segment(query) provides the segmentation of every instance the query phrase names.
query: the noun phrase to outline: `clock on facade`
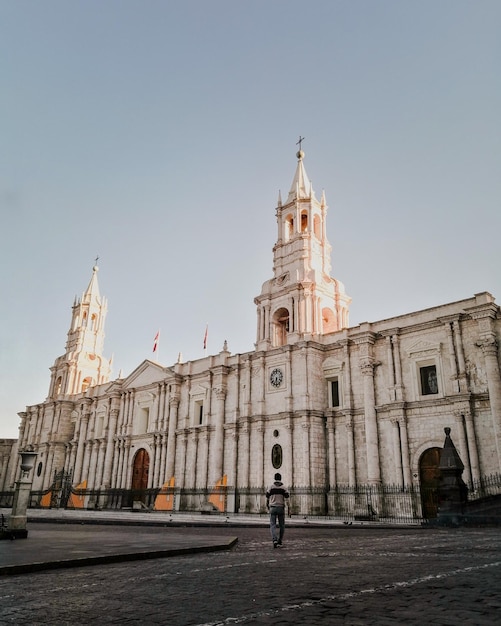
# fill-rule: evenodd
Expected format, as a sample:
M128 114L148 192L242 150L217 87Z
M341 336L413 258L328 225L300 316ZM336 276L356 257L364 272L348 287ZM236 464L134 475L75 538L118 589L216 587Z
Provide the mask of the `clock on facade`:
M270 381L271 385L277 388L280 386L283 380L283 374L281 370L282 369L276 368L274 369L273 369L270 375Z

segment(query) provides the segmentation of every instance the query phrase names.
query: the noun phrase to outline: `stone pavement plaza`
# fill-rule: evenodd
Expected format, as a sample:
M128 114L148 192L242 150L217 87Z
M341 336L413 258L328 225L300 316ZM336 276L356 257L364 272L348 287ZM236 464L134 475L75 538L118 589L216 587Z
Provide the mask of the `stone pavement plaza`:
M28 563L59 560L61 568L0 575L0 624L138 624L164 624L168 626L246 624L402 624L477 625L501 623L501 534L498 528L441 529L435 528L385 528L361 525L331 527L312 524L288 525L283 548L273 549L267 528L263 524L179 526L61 524L30 522L28 539L0 542L0 567L21 562L20 553ZM100 563L87 566L62 567L62 560L119 554L145 553L139 560ZM168 549L183 550L166 557Z

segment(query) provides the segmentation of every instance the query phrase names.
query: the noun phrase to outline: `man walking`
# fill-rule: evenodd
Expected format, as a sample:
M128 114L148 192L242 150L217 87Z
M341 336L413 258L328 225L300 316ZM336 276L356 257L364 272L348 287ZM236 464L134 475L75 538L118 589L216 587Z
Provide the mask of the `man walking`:
M270 514L270 528L274 549L282 545L285 526L285 502L289 497L289 493L282 483L280 473L276 473L274 477L275 481L266 492L266 504Z

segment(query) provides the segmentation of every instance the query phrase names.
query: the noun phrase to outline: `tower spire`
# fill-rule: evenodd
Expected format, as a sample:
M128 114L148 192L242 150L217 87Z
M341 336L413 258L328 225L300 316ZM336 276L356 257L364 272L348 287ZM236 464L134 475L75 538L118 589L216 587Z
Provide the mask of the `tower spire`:
M255 300L258 310L258 326L256 347L260 350L292 343L339 330L348 326L348 312L351 299L345 293L343 284L330 276L331 268L331 248L326 235L326 222L327 208L324 192L319 203L316 197L304 166L305 153L300 148L296 155L298 161L286 203L279 202L276 211L278 238L273 250L273 278L264 283L261 294ZM304 138L300 136L298 143L300 147Z
M75 299L72 309L72 319L67 338L65 354L57 358L54 365L51 369L52 374L49 392L49 397L55 398L60 395L70 395L84 392L88 387L103 383L108 381L111 373L111 361L103 356L104 334L104 326L107 310L107 301L100 294L97 276L98 270L97 262L98 256L92 271L92 275L87 287L80 299Z

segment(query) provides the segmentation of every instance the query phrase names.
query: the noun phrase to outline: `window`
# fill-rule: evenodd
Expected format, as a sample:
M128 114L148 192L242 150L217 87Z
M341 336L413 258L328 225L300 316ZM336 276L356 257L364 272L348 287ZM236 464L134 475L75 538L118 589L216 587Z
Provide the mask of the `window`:
M203 425L204 411L203 401L196 401L195 404L195 414L196 424L199 425Z
M330 403L331 407L339 407L340 405L339 382L338 378L330 381Z
M421 395L429 395L438 393L438 382L436 369L436 365L428 365L420 368Z
M275 469L279 469L282 465L282 461L283 457L282 448L279 444L275 444L272 449L272 464Z

